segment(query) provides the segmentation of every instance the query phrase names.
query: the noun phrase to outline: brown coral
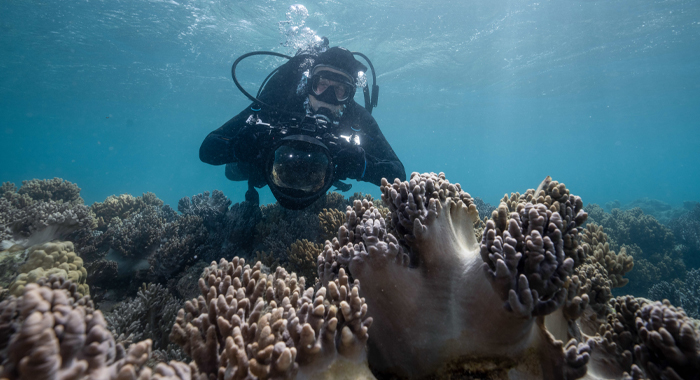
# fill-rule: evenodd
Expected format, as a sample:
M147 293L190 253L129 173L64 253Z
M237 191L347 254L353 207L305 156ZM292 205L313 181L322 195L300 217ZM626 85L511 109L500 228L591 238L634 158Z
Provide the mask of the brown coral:
M27 261L19 268L20 273L10 287L11 294L18 296L23 293L25 286L29 283L37 282L39 278L55 275L65 279L70 280L76 285L80 294L85 295L89 295L89 288L86 283L87 277L87 272L83 265L83 261L74 251L73 243L69 241L59 242L46 243L30 247L27 251Z
M80 196L81 189L75 184L57 177L54 178L41 180L37 179L26 181L22 181L22 185L17 192L20 194L25 194L38 201L60 201L76 205L81 205L85 203Z
M546 236L557 243L556 250L542 238L527 240L547 262L538 269L536 256L510 270L499 257L503 244L496 239L490 226L491 245L484 240L486 259L481 255L474 228L478 213L470 195L462 190L460 185L448 182L443 173L413 173L409 181L381 182L382 199L392 212L384 219L368 200L356 200L346 213L346 223L338 230L338 237L326 243L323 255L319 257L319 279L321 284L331 281L346 268L361 284L362 293L367 299L369 311L376 324L370 344L373 369L390 377L422 378L445 372L453 373L451 366L456 363L472 370L478 364L483 367L473 376L575 378L586 374L587 344L564 345L545 331L542 315L552 312L563 302L567 292L562 290L573 262L564 255L564 236L577 230L576 223L584 220L575 197L560 208L564 216L541 205L526 204L522 209L531 228L522 221L520 225L510 218L511 233L518 230L529 239L540 233L538 227L546 226ZM488 272L487 258L494 265L497 285L492 286L493 274ZM533 284L532 292L525 276L522 270L527 270ZM504 300L510 301L511 307L504 307ZM572 296L571 309L576 305ZM544 297L537 296L540 289Z
M163 206L163 201L157 198L153 193L148 192L139 197L135 197L129 194L123 194L118 196L112 195L106 198L104 202L95 202L90 208L96 216L97 226L99 230L105 231L110 223L115 218L122 220L126 219L131 216L140 212L145 208L149 206L154 206L159 207Z
M359 296L357 284L349 284L347 276L343 274L334 282L314 292L313 288L304 290L305 281L279 267L275 273L265 276L260 272L261 264L250 267L242 259L234 258L230 263L223 258L218 264L214 263L206 270L205 278L199 281L201 296L186 303L185 310L181 309L171 335L171 340L182 346L186 353L193 358L199 369L211 379L293 378L297 373L308 375L318 371L328 371L333 363L351 362L362 363L365 359L364 345L368 337L367 330L372 321L366 317L367 307ZM363 373L368 374L366 366L354 366L354 370L364 369Z
M696 379L700 371L700 333L683 311L672 306L667 302L654 302L641 298L628 296L616 298L610 302L614 312L608 316L608 322L600 326L600 334L596 337L592 353L589 373L594 376L609 378L619 378L633 374L635 378L666 379Z
M313 284L317 277L317 259L319 255L323 250L323 246L309 241L305 239L295 241L287 250L287 254L289 263L289 269L298 275L304 277L309 283Z
M620 253L616 254L610 247L607 234L603 231L603 227L590 222L582 232L582 241L585 249L588 250L586 253L587 258L601 264L603 268L607 271L607 275L611 281L613 287L622 287L628 283L630 280L622 277L634 267L634 260L632 256L628 255L624 246L620 249Z
M107 329L105 321L100 311L95 311L88 297L80 297L75 286L69 281L54 278L41 284L28 284L20 297L13 297L0 303L0 330L4 339L0 340L0 378L12 380L29 379L125 379L178 378L184 380L197 377L196 367L177 362L159 363L153 371L144 366L150 354L151 341L145 341L134 344L126 352L114 339Z
M345 223L345 213L339 210L335 209L328 209L324 208L323 211L318 214L320 229L321 227L321 234L320 238L324 241L328 240L332 240L333 237L336 237L339 227Z

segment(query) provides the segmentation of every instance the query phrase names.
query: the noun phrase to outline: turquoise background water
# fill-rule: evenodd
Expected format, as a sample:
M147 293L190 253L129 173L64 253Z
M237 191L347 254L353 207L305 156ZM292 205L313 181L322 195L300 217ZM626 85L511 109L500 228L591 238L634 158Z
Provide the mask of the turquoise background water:
M381 91L375 118L409 172L444 171L451 182L459 182L468 193L495 204L504 193L536 187L547 174L564 183L587 203L617 199L624 203L644 196L679 205L683 200L699 200L700 167L700 4L697 0L665 1L340 1L304 2L309 17L289 11L293 2L277 1L27 1L0 1L0 182L59 177L78 183L88 204L113 194L153 192L173 206L179 198L219 188L236 202L242 200L246 184L226 181L222 168L200 163L197 150L205 136L249 104L230 79L230 65L239 55L254 50L295 51L281 43L304 41L304 33L294 33L290 25L330 39L331 43L368 54L376 67ZM252 91L281 60L252 58L241 65L241 81ZM355 183L354 189L378 195L378 187ZM261 194L263 203L274 201L268 190Z

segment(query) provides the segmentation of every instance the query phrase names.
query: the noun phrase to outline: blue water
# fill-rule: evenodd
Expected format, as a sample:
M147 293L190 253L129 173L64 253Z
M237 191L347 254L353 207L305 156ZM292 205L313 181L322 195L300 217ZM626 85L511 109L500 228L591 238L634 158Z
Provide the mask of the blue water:
M408 171L444 171L451 182L460 182L465 190L494 204L504 193L536 187L546 174L563 183L587 203L650 197L673 204L699 199L700 168L700 3L695 0L663 1L356 1L303 2L309 13L303 26L337 44L370 56L379 74L380 98L374 116ZM230 66L237 56L252 50L294 51L283 45L288 9L293 2L267 0L252 2L185 0L157 1L55 1L8 0L0 2L0 182L60 177L78 184L88 205L112 194L154 192L172 206L182 197L218 188L235 201L242 200L246 185L225 180L222 168L200 163L197 150L205 136L249 104L230 79ZM252 91L281 60L254 58L241 64L241 81ZM379 193L373 185L355 183L352 191ZM269 192L263 192L262 203L274 201Z

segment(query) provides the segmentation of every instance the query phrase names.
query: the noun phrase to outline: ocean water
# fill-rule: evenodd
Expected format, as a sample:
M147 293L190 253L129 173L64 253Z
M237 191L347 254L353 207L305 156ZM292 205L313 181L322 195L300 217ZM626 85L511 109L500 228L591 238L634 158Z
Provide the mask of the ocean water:
M63 258L78 256L70 272L89 291L115 337L153 340L154 357L190 361L169 337L177 310L200 291L195 281L209 262L236 255L275 271L278 264L307 278L311 287L332 222L322 220L321 205L343 208L333 196L299 213L241 203L248 184L226 180L223 167L201 163L197 154L204 137L250 104L231 81L231 63L244 53L263 50L291 55L320 37L372 58L380 88L379 104L372 114L408 172L441 172L472 195L496 206L504 194L536 188L548 175L582 198L590 220L600 224L608 237L579 230L592 248L620 254L604 264L614 282L604 282L605 271L579 259L575 272L584 283L596 272L595 285L575 289L576 280L550 281L538 300L551 301L562 285L591 297L591 309L604 321L614 321L613 294L668 300L700 319L700 72L700 2L696 0L424 1L329 0L314 2L203 0L0 0L0 183L59 177L79 185L87 206L113 195L152 192L176 210L180 199L218 188L235 204L184 202L178 217L170 208L144 206L131 214L92 209L102 218L99 226L66 226L54 219L46 229L21 213L42 205L18 202L0 213L0 245L0 300L20 287L26 270L39 261L33 253L58 249ZM500 245L483 238L481 247L472 244L473 214L454 212L446 216L444 207L438 217L422 219L430 233L416 237L398 236L406 267L396 270L377 259L378 253L397 254L384 232L402 234L396 223L354 235L357 253L347 271L364 285L359 294L368 316L372 316L368 356L373 372L392 378L401 371L445 369L482 378L524 364L535 343L534 333L534 311L505 305L506 280L487 286L478 249L499 253ZM693 323L698 340L698 323L686 321L681 340L670 306L656 305L689 360L669 360L662 355L679 352L676 347L659 350L650 361L634 347L635 363L648 372L657 363L676 365L681 378L697 378L698 367L686 327ZM285 60L257 55L240 63L237 78L253 94L266 76ZM557 245L558 263L533 264L532 250L523 253L514 273L538 274L557 266L555 278L567 270L562 245ZM14 371L2 352L14 352L21 339L2 338L11 348L0 347L0 370ZM358 191L380 197L378 186L355 181L345 198ZM591 315L582 316L579 324L586 335L597 333ZM557 320L545 328L566 343L570 330L556 331ZM641 215L641 210L612 210L614 205L626 209L640 205L657 220ZM261 189L262 205L276 201L268 189ZM641 336L640 311L630 332ZM74 242L33 245L57 238ZM493 237L493 224L479 231ZM607 350L603 364L617 360ZM16 312L2 314L19 322ZM567 319L576 313L567 303ZM576 236L569 223L564 234ZM550 223L548 236L559 234ZM83 205L70 206L87 213Z
M408 172L444 171L451 182L459 182L468 193L495 204L503 194L535 187L547 174L564 183L586 202L603 203L616 199L624 203L644 196L675 204L699 198L700 164L700 4L694 0L642 1L329 1L304 3L308 16L289 11L294 2L267 0L251 2L187 0L153 1L89 1L4 1L0 3L0 145L2 156L1 180L19 183L25 179L61 177L78 184L88 205L112 194L154 192L172 206L182 197L218 188L235 201L242 199L246 184L226 181L222 168L200 163L197 150L204 137L249 104L230 79L230 65L240 55L257 49L290 54L295 50L284 43L304 41L305 33L328 37L331 43L368 54L377 70L380 98L374 116ZM253 57L240 65L240 79L252 92L281 59ZM376 187L355 182L352 190L379 194ZM263 191L262 203L275 201L268 191Z

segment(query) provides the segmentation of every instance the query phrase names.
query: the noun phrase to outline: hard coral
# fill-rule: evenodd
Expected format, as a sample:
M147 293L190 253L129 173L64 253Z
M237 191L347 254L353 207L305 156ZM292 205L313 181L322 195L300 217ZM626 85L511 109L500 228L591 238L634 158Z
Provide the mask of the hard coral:
M287 255L289 263L289 269L304 277L310 283L314 283L317 277L317 259L319 255L323 250L323 246L309 241L305 239L295 241L287 250Z
M96 202L90 207L96 216L97 228L104 232L115 217L119 220L124 220L150 206L154 206L160 209L163 205L163 201L159 199L152 193L148 192L139 197L135 197L129 194L123 194L118 196L112 195L106 198L104 202Z
M209 227L215 227L222 223L230 205L231 201L219 190L215 190L210 194L207 190L202 194L195 195L190 198L186 197L182 198L178 203L178 211L185 215L195 215L201 217L205 224Z
M193 358L199 369L211 379L302 378L311 377L321 372L331 372L339 366L352 372L345 373L345 378L372 378L366 366L361 364L365 361L365 343L368 337L367 330L372 321L366 317L367 309L363 298L359 297L357 284L350 284L342 271L336 280L314 292L314 288L304 289L305 282L280 267L275 273L265 276L260 271L260 262L251 268L243 259L235 258L230 262L223 259L217 264L213 263L207 270L206 279L199 279L201 296L186 303L185 309L180 311L170 336L171 340L182 346L187 354ZM343 367L343 363L355 363L360 365Z
M621 287L627 284L630 280L622 277L634 267L634 259L626 253L626 248L622 247L617 255L610 247L607 234L604 232L602 227L594 223L588 223L582 234L582 238L584 249L590 250L586 254L587 257L601 264L605 269L613 287Z
M170 343L168 337L177 316L177 312L181 305L161 284L142 284L135 298L123 301L118 304L109 312L105 316L109 329L118 340L138 341L149 339L153 342L153 349L166 352Z
M75 198L73 193L65 188L56 192L56 197L67 197L66 202L61 198L55 199L50 191L42 188L43 181L34 182L29 181L31 190L22 193L23 187L18 190L21 192L13 192L13 187L7 186L0 198L0 239L9 240L20 243L26 247L65 237L78 230L88 230L94 227L94 217L88 208L82 204L82 198ZM71 188L75 185L65 182L63 187ZM39 198L35 200L32 195Z
M345 213L339 210L335 209L323 209L323 211L318 214L320 229L321 227L321 234L320 238L324 240L330 240L337 235L337 232L340 226L342 226L345 222Z
M106 327L105 321L100 311L95 311L88 297L80 297L75 286L68 281L52 279L48 283L27 285L19 297L13 297L0 303L0 374L0 378L12 380L23 379L141 379L169 378L186 380L197 377L196 367L177 362L159 363L153 371L144 366L150 354L150 340L133 344L127 352L121 345L116 343Z
M673 232L678 242L688 247L692 253L685 258L687 263L691 266L697 267L700 266L700 204L695 204L693 208L688 212L676 218L672 219L669 223L669 227Z
M685 261L689 259L683 255L683 251L676 248L674 236L670 229L664 226L651 216L645 214L638 208L623 211L619 209L613 209L610 214L602 212L601 208L589 205L586 209L595 210L591 221L603 227L608 237L608 242L611 250L616 250L620 247L624 247L627 254L634 258L634 269L628 273L629 283L625 289L626 293L637 295L646 295L651 285L660 281L678 279L685 271Z
M615 312L608 316L608 322L600 327L600 333L592 344L593 348L589 372L591 376L607 378L622 378L631 374L637 378L647 378L655 380L666 379L698 379L700 372L700 334L693 326L692 322L683 311L672 306L667 302L652 302L644 299L628 296L617 298L611 302Z
M653 300L662 300L667 299L674 305L681 307L688 316L696 319L700 319L700 269L694 269L686 272L685 281L681 282L676 280L673 284L663 281L656 284L649 290L649 298Z
M74 247L72 242L67 241L65 242L55 242L42 244L33 246L27 249L27 261L19 268L20 273L10 287L10 293L17 296L23 293L24 289L27 284L36 282L43 277L48 277L52 275L65 279L70 280L76 285L79 293L83 295L89 295L89 288L86 283L87 276L87 272L83 265L83 261L74 251Z
M407 378L419 378L445 372L446 366L459 362L458 368L468 368L471 377L498 377L521 376L556 378L576 378L585 374L588 348L584 343L565 345L546 332L541 316L554 311L567 300L566 284L574 262L568 255L580 254L575 235L586 216L581 211L580 199L561 192L557 184L546 194L532 190L532 199L550 202L548 206L523 202L522 209L499 224L508 227L496 232L496 223L490 221L480 248L473 228L479 216L471 197L457 184L450 184L443 175L413 173L409 182L381 182L382 200L391 209L391 215L384 219L369 201L357 201L346 212L347 220L335 240L326 243L323 255L319 257L319 280L324 285L347 267L353 279L359 280L375 325L370 343L370 362L377 371Z
M165 229L160 246L155 251L148 259L151 267L151 272L158 278L166 279L179 272L187 265L195 262L200 254L197 250L206 248L205 243L209 234L206 228L204 227L202 217L194 215L187 215L179 218L176 222L168 224Z
M41 180L37 179L26 181L22 181L22 185L17 192L20 194L26 194L36 201L59 201L75 205L84 204L83 200L80 196L81 189L75 184L63 179L55 177L56 178Z
M165 233L166 220L160 215L158 208L151 206L147 206L139 212L131 215L125 219L121 219L115 218L111 221L107 230L104 234L105 238L109 239L109 247L118 253L125 257L147 257L160 245L161 239Z

